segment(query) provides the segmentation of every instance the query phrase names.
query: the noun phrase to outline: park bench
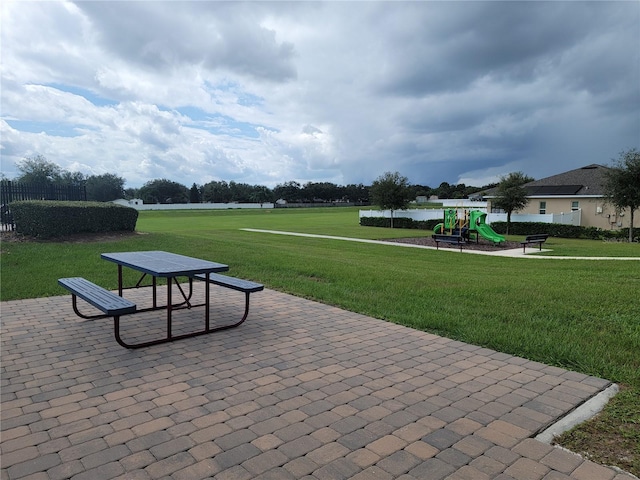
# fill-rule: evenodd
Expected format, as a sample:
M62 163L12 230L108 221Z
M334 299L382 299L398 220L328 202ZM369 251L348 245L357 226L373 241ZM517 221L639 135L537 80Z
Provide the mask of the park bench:
M444 243L455 244L459 246L462 252L462 246L465 242L464 236L456 235L433 234L432 237L436 243L436 248L439 249L439 243Z
M541 252L542 245L547 239L549 235L547 234L535 234L533 235L526 236L524 241L520 242L521 245L523 245L523 253L526 252L526 246L529 245L539 244L539 249Z
M250 293L262 291L265 287L261 284L246 280L219 274L215 273L209 273L209 283L228 288L245 293L245 311L242 319L238 324L243 323L249 313ZM205 274L197 274L192 277L201 280L206 281L207 278Z
M81 277L71 277L58 279L58 284L67 290L71 292L74 312L79 316L83 318L99 318L111 316L115 318L125 314L134 313L137 307L134 303L87 280ZM77 297L78 297L100 310L105 314L88 316L80 313L77 308Z

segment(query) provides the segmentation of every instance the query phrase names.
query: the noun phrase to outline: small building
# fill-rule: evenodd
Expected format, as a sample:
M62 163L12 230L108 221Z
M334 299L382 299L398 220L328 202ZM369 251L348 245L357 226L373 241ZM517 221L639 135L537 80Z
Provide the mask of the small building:
M590 226L605 229L629 228L629 216L623 211L619 211L612 205L606 202L604 187L606 179L605 175L609 167L597 164L592 164L583 167L528 183L523 186L528 192L529 202L525 208L516 213L521 214L547 214L562 215L578 211L580 215L580 226ZM491 207L491 199L495 197L495 189L491 189L485 196L489 202L489 212L494 211Z
M143 200L141 199L132 199L128 200L124 199L116 199L118 200L114 200L111 202L120 205L134 207L143 205Z

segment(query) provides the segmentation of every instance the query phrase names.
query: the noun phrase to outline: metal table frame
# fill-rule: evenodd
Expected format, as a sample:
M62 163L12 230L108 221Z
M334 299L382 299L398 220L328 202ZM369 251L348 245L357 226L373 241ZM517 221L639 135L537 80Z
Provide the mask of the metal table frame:
M127 344L120 338L120 316L114 317L115 336L118 343L127 348L138 348L206 334L212 332L237 326L239 323L210 328L210 289L209 274L226 271L229 269L227 265L163 251L142 251L138 252L126 252L102 253L100 258L117 264L118 272L118 294L123 297L123 292L126 288L123 284L123 266L143 273L135 288L139 288L147 275L152 276L152 307L137 310L135 313L166 309L166 320L167 334L165 338L134 344ZM205 306L205 325L204 330L178 335L172 335L172 314L174 310ZM191 304L191 298L193 294L193 277L196 273L206 275L205 288L205 302L195 305ZM158 305L157 290L157 278L167 278L167 300L166 305ZM172 296L172 286L174 282L178 288L184 301L173 305ZM178 277L188 277L189 290L186 294L178 281Z

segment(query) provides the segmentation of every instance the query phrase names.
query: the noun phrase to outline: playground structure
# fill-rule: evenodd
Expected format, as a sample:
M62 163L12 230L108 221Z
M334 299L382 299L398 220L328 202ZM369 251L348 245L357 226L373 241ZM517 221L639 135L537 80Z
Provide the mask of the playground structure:
M434 234L443 234L457 237L461 237L467 242L471 240L471 234L476 234L475 240L478 241L478 235L496 244L499 244L506 241L505 237L494 231L486 222L487 213L477 210L457 209L449 208L444 211L444 222L437 224L434 228Z

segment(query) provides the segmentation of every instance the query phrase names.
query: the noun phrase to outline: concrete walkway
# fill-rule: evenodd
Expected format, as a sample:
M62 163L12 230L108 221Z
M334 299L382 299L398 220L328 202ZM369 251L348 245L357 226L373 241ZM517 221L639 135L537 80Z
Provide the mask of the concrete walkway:
M611 382L410 329L271 290L252 295L252 310L246 323L239 328L135 351L123 349L114 341L111 320L89 321L78 319L72 312L70 296L2 302L2 480L107 479L335 479L374 480L402 479L629 480L633 478L534 439L537 433L609 386ZM128 341L163 332L157 311L123 318L124 336ZM221 320L236 318L242 309L243 295L214 288L213 314ZM203 312L197 309L178 311L174 330L197 328ZM148 290L128 291L127 296L142 306L147 302Z
M534 247L490 251L467 249L461 249L457 246L443 246L438 249L447 252L474 254L502 257L510 257L536 259L573 260L633 260L640 261L640 256L634 257L592 257L570 256L557 256L541 255L541 253L553 251L548 249L544 249L540 250L538 246ZM363 243L387 245L400 247L436 250L436 247L391 241L364 239L325 235L260 229L244 228L240 230L251 232L264 233L280 235L330 239Z

